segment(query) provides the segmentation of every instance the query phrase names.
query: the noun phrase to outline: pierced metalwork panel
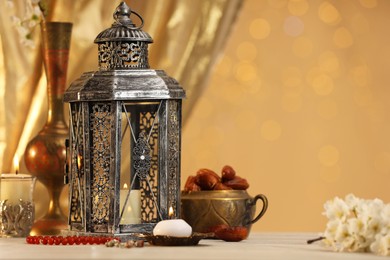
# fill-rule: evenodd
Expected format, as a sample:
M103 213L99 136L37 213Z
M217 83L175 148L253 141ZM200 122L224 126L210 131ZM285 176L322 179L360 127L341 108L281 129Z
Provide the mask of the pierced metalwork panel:
M82 155L84 152L84 142L83 135L82 118L83 114L82 111L82 107L80 103L72 103L70 110L71 123L70 128L70 137L72 150L71 157L71 165L70 186L69 190L70 194L69 224L80 224L83 222L84 194L85 185L84 178L84 174L83 167L81 167L82 159Z
M156 112L140 112L140 132L150 133L149 144L151 151L150 166L150 170L149 175L147 179L141 180L140 184L141 190L141 218L143 222L153 223L158 221L158 212L154 200L158 191L158 128L158 117Z
M112 118L111 103L96 103L91 105L90 110L90 121L91 149L90 153L91 161L91 218L95 231L104 232L105 226L107 226L109 221L110 197L110 154L111 132L111 122Z
M139 42L121 42L113 41L111 42L100 43L98 47L98 55L99 67L101 70L114 69L139 68L149 68L148 59L148 49L147 43L138 41Z
M180 135L181 115L179 112L179 106L181 106L181 100L169 100L168 103L168 152L167 157L168 179L168 205L173 207L176 216L180 215L180 204L178 200L178 197L180 193Z

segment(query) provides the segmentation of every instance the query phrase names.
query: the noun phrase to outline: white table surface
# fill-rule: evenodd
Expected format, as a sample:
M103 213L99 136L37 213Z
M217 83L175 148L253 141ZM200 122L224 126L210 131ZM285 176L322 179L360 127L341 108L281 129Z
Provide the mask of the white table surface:
M200 241L199 245L187 247L166 247L152 246L146 243L144 248L133 248L129 249L121 248L109 248L102 245L76 245L68 246L60 245L56 246L42 245L32 245L26 244L25 239L19 238L0 238L0 259L171 259L221 259L225 260L229 259L242 260L250 259L273 260L281 259L314 260L330 259L335 260L351 259L355 260L378 259L388 259L386 258L367 253L344 253L334 252L329 249L323 247L318 243L307 245L306 240L316 238L319 234L309 233L251 233L248 239L240 242L226 242L218 240L212 240L206 239Z

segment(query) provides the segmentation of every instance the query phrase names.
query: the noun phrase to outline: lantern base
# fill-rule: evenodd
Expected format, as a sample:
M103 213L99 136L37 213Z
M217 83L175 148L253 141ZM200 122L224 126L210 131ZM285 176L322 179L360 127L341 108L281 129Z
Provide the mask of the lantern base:
M144 234L136 233L120 233L114 234L104 233L100 233L86 232L67 230L65 229L61 231L61 235L64 236L90 236L95 237L93 236L106 237L113 237L120 238L121 242L125 242L129 240L145 240L146 242L145 236Z
M94 236L115 237L120 238L122 242L130 240L146 240L144 237L149 236L153 233L153 229L156 223L142 223L144 224L139 224L119 225L119 229L115 232L111 233L112 232L97 232L83 231L72 229L72 226L70 226L70 229L62 230L61 235L66 236Z

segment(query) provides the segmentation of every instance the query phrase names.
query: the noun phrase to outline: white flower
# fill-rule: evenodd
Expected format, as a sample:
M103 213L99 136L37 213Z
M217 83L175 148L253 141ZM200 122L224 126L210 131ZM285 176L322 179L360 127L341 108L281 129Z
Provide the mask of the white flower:
M353 235L357 235L361 234L364 228L364 224L360 219L354 218L350 218L352 219L348 219L346 224L348 227L348 232Z
M382 223L382 227L381 234L385 234L390 233L390 204L386 204L381 212Z
M325 215L331 220L336 219L345 220L349 213L349 208L347 204L341 199L337 197L333 198L335 199L326 202L324 206L325 210L324 215Z
M23 38L27 38L29 33L31 32L25 27L18 27L16 28L19 35Z
M377 233L375 242L372 243L370 247L370 250L374 253L378 255L389 256L390 254L390 234L383 236L380 234L378 234Z
M348 194L347 196L346 194L345 200L346 204L351 208L355 208L356 206L360 204L361 200L362 199L357 198L356 196L352 194Z
M342 243L349 235L348 229L347 226L341 223L338 224L335 234L334 239L337 243Z
M338 229L339 225L342 225L341 221L337 219L333 219L335 220L331 220L327 223L325 232L324 233L325 240L324 241L326 244L332 246L336 251L336 233Z
M367 252L368 251L383 255L390 255L390 204L385 204L381 199L366 200L357 198L352 194L348 194L344 200L336 197L332 200L327 201L324 205L325 211L323 214L329 219L324 232L324 244L331 247L337 251Z
M10 18L13 24L15 25L19 25L20 27L21 23L21 19L18 17L13 15L11 16L10 17Z
M384 223L379 214L378 216L374 216L368 220L367 224L366 231L367 238L371 239L375 239L374 238L376 234L381 232L383 224Z
M371 218L371 217L380 215L381 212L384 207L384 205L383 201L378 199L373 199L375 200L364 200L364 203L361 203L360 206L360 210L361 210L360 214L367 218Z
M31 19L38 21L42 18L43 14L42 15L42 10L40 8L38 4L34 6L33 7L32 13L31 15Z
M32 49L36 49L34 48L36 47L34 41L30 39L26 38L25 38L21 39L22 46L23 45Z
M44 20L44 16L39 4L41 0L24 0L25 8L25 12L22 18L17 17L13 15L9 16L11 20L15 26L18 33L21 38L21 43L28 47L35 47L34 41L32 39L32 34L35 27L39 24L41 20ZM7 3L10 8L14 8L14 4L12 0L7 0Z
M27 25L28 28L32 29L36 26L38 25L39 21L40 20L30 20Z

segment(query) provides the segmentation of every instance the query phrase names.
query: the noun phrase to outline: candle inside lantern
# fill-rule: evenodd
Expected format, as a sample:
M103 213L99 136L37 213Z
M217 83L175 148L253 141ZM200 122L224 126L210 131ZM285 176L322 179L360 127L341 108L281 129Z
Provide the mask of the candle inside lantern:
M140 190L131 190L130 193L129 197L120 222L122 224L137 224L141 223L141 195ZM127 184L125 183L123 187L124 188L120 190L120 214L125 204L127 195L129 191L128 188Z
M167 220L163 220L157 223L157 224L153 230L153 235L158 236L158 235L162 236L183 237L187 237L191 236L192 232L192 228L187 222L182 219L169 219ZM173 209L171 206L169 209L169 218L173 217Z

